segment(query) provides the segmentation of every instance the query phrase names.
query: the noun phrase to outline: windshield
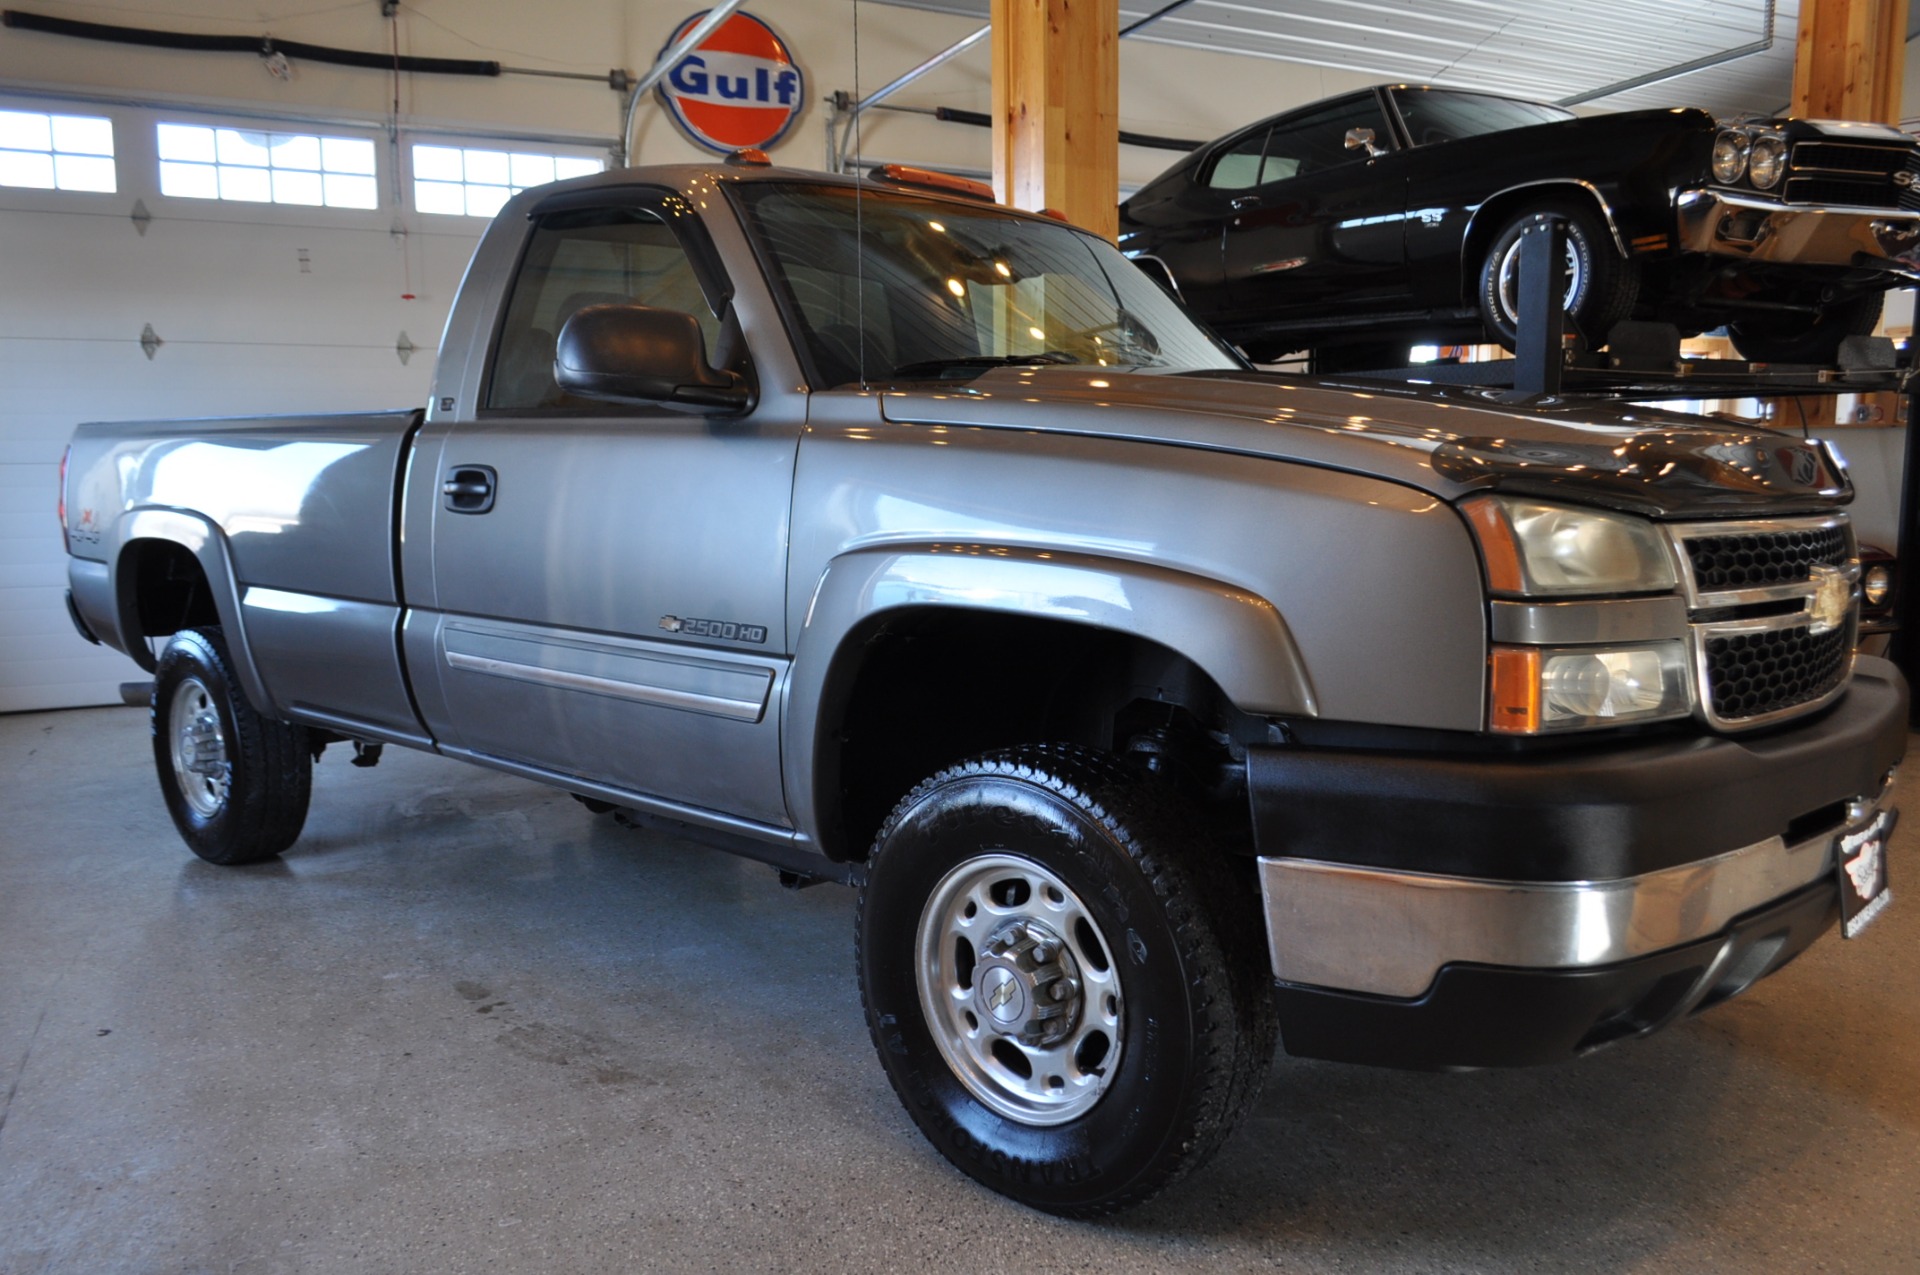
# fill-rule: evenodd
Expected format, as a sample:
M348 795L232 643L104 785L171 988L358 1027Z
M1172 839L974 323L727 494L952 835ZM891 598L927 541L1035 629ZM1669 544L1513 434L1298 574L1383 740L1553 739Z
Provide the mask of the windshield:
M1396 88L1391 91L1414 145L1419 146L1577 118L1572 112L1556 106L1480 94L1416 88Z
M892 380L970 378L992 366L1052 363L1177 370L1230 369L1240 365L1113 247L1068 227L884 189L865 188L858 203L850 187L751 183L733 188L788 299L801 345L812 359L817 386Z

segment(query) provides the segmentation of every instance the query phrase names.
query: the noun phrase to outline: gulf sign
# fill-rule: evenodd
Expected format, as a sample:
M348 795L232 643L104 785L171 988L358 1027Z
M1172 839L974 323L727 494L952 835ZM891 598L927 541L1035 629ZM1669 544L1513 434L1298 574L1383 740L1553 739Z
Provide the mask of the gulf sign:
M658 83L657 93L682 129L697 142L723 154L745 147L766 147L782 138L798 116L805 102L803 77L784 39L759 18L737 11L676 63ZM668 39L663 52L678 43L709 11L701 11L684 20Z

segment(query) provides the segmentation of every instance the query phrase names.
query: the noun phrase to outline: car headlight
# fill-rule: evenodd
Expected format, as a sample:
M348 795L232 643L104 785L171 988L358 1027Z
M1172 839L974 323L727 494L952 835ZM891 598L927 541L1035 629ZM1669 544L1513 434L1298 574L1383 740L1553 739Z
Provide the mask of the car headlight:
M1784 139L1774 134L1765 134L1752 141L1748 163L1748 176L1754 188L1768 190L1778 185L1785 172L1786 164L1786 145Z
M1892 586L1892 577L1889 568L1883 564L1877 564L1867 568L1862 581L1862 592L1864 601L1868 606L1875 607L1883 605L1889 598Z
M1728 185L1737 182L1748 169L1750 141L1746 133L1736 130L1723 130L1716 136L1712 150L1712 171L1715 179Z
M1675 641L1630 647L1552 649L1533 647L1494 646L1491 661L1489 725L1497 732L1527 734L1625 724L1684 716L1691 712L1684 643Z
M1677 585L1672 561L1654 526L1642 518L1521 498L1493 496L1476 498L1462 506L1481 548L1492 592L1516 596L1589 595L1670 591Z

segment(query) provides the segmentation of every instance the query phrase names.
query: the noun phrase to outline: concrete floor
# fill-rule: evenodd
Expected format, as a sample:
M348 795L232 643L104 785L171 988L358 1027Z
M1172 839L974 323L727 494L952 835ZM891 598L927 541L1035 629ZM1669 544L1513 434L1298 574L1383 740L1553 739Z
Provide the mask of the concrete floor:
M1564 1067L1460 1076L1395 1073L1279 1058L1256 1116L1203 1173L1143 1210L1103 1224L1065 1223L1006 1203L947 1167L910 1127L871 1056L851 972L851 892L778 889L771 870L593 817L562 794L427 756L392 752L377 771L354 770L335 749L319 769L307 833L280 864L221 870L193 859L171 831L152 777L145 713L103 709L0 717L0 1273L96 1272L813 1270L1122 1271L1920 1271L1920 867L1910 823L1895 840L1892 881L1904 897L1859 941L1827 937L1790 969L1733 1003L1666 1033ZM1920 792L1908 778L1902 803L1920 819Z

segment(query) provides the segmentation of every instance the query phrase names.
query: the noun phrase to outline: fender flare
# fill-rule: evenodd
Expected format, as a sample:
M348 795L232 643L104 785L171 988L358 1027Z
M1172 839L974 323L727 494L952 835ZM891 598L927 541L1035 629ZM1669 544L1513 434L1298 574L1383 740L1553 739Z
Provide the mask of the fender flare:
M1253 713L1317 716L1317 702L1304 661L1281 614L1268 600L1242 588L1178 570L1079 553L984 545L891 545L856 549L832 560L815 585L800 623L782 713L788 806L800 831L825 849L817 784L823 731L832 727L822 714L843 650L877 619L893 611L944 609L1053 620L1149 639L1193 661L1236 706Z
M1630 259L1630 254L1613 207L1598 186L1583 178L1550 178L1515 184L1489 194L1472 213L1461 237L1461 283L1463 297L1471 296L1477 287L1477 278L1481 263L1477 251L1469 256L1469 249L1477 246L1476 237L1484 230L1489 237L1497 227L1482 224L1481 217L1488 205L1498 203L1519 192L1533 190L1550 195L1553 188L1590 200L1605 224L1621 259Z
M266 714L278 714L277 704L267 692L245 635L240 591L227 538L217 525L202 515L175 508L134 509L116 520L110 551L117 622L126 652L149 673L155 670L156 662L139 627L137 595L131 575L125 569L128 551L136 544L149 541L168 542L182 547L197 561L207 581L242 688L251 703Z

